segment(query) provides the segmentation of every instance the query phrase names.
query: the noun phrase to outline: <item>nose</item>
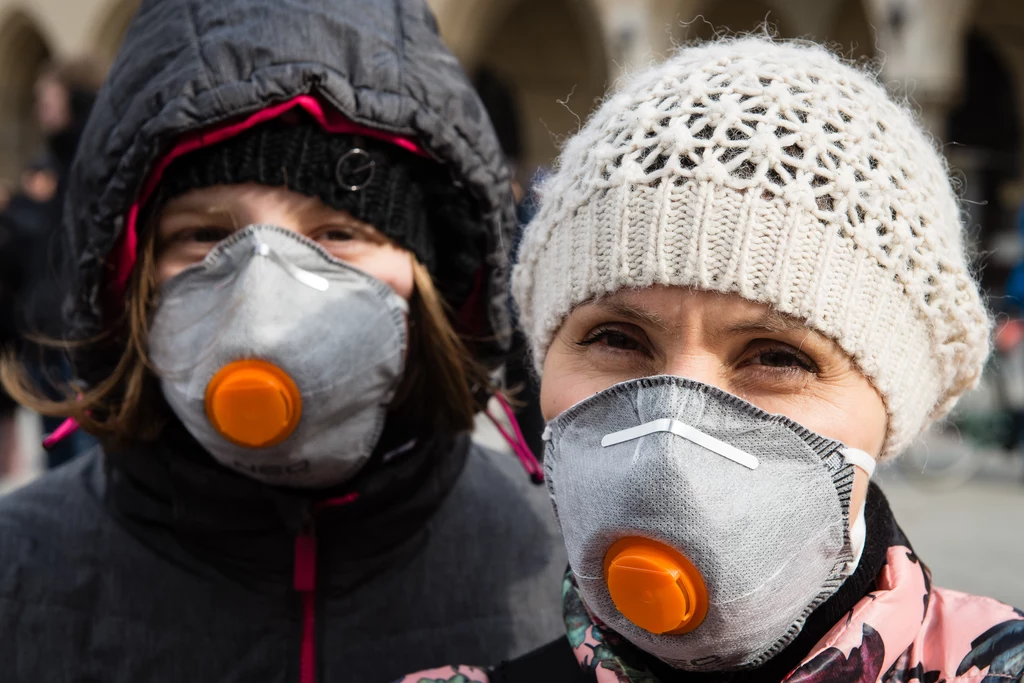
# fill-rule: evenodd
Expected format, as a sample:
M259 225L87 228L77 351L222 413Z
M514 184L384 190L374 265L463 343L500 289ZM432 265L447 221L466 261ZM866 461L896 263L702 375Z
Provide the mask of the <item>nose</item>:
M687 348L673 351L665 358L664 367L662 373L686 378L726 390L727 379L723 370L724 364L721 358L708 350Z
M302 408L301 396L295 383L287 373L272 363L253 358L230 363L217 372L207 386L205 400L207 417L218 433L231 442L245 447L258 448L272 446L286 439L295 429L301 416Z

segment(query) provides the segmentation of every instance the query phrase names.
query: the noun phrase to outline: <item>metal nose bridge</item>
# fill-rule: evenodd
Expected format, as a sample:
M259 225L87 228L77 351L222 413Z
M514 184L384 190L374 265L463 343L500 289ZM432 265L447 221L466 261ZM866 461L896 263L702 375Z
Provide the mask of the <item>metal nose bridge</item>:
M315 290L323 292L329 290L329 280L315 273L303 269L292 263L266 243L259 240L254 247L255 254L259 256L269 258L295 280Z

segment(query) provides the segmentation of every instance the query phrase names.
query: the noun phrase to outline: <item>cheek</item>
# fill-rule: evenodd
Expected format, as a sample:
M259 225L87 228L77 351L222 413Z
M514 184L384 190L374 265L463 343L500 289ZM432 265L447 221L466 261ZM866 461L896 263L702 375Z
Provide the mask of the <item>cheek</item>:
M878 393L865 378L858 376L855 380L838 385L815 387L785 405L766 409L772 412L780 412L815 432L877 457L883 447L887 431L888 418L884 403Z
M573 355L564 349L566 343L556 338L549 349L544 361L540 395L540 408L545 421L549 421L577 403L613 385L617 380L595 375L579 367L579 362Z
M884 445L888 427L888 415L883 401L872 387L852 401L842 420L834 426L835 438L850 446L864 451L877 458L880 454Z
M403 250L389 246L381 246L374 248L359 258L351 259L345 259L354 266L388 285L400 296L407 301L411 299L414 288L414 281L412 261L409 253Z
M156 258L156 279L157 285L162 285L186 268L188 264L180 260L164 256Z

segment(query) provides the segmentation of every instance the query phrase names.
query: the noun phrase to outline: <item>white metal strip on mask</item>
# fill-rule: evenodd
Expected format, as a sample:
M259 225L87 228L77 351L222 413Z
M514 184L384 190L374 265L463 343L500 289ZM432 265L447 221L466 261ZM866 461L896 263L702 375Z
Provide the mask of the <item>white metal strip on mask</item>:
M295 280L318 291L323 292L329 290L329 280L317 274L298 267L279 254L264 242L258 242L254 248L257 255L270 258Z
M874 473L876 465L876 461L867 453L861 450L847 447L842 450L842 454L847 462L863 470L870 478Z
M669 418L664 418L608 434L602 438L601 446L607 447L653 434L663 432L668 432L692 442L747 468L753 470L758 467L759 462L756 457L702 432L695 428L680 421Z

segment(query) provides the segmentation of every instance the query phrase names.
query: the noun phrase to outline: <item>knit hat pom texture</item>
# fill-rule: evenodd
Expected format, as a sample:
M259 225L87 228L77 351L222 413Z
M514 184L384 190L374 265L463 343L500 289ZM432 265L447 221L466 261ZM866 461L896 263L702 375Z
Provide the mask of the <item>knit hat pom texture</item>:
M743 37L682 49L664 63L637 73L610 97L564 148L556 169L540 190L540 210L526 231L513 275L513 295L539 371L554 334L575 305L616 290L664 284L735 293L794 317L840 344L879 391L888 409L889 427L883 458L899 454L929 423L947 414L961 394L976 384L989 351L990 321L967 263L961 214L943 159L907 109L893 102L873 77L843 63L820 46Z

